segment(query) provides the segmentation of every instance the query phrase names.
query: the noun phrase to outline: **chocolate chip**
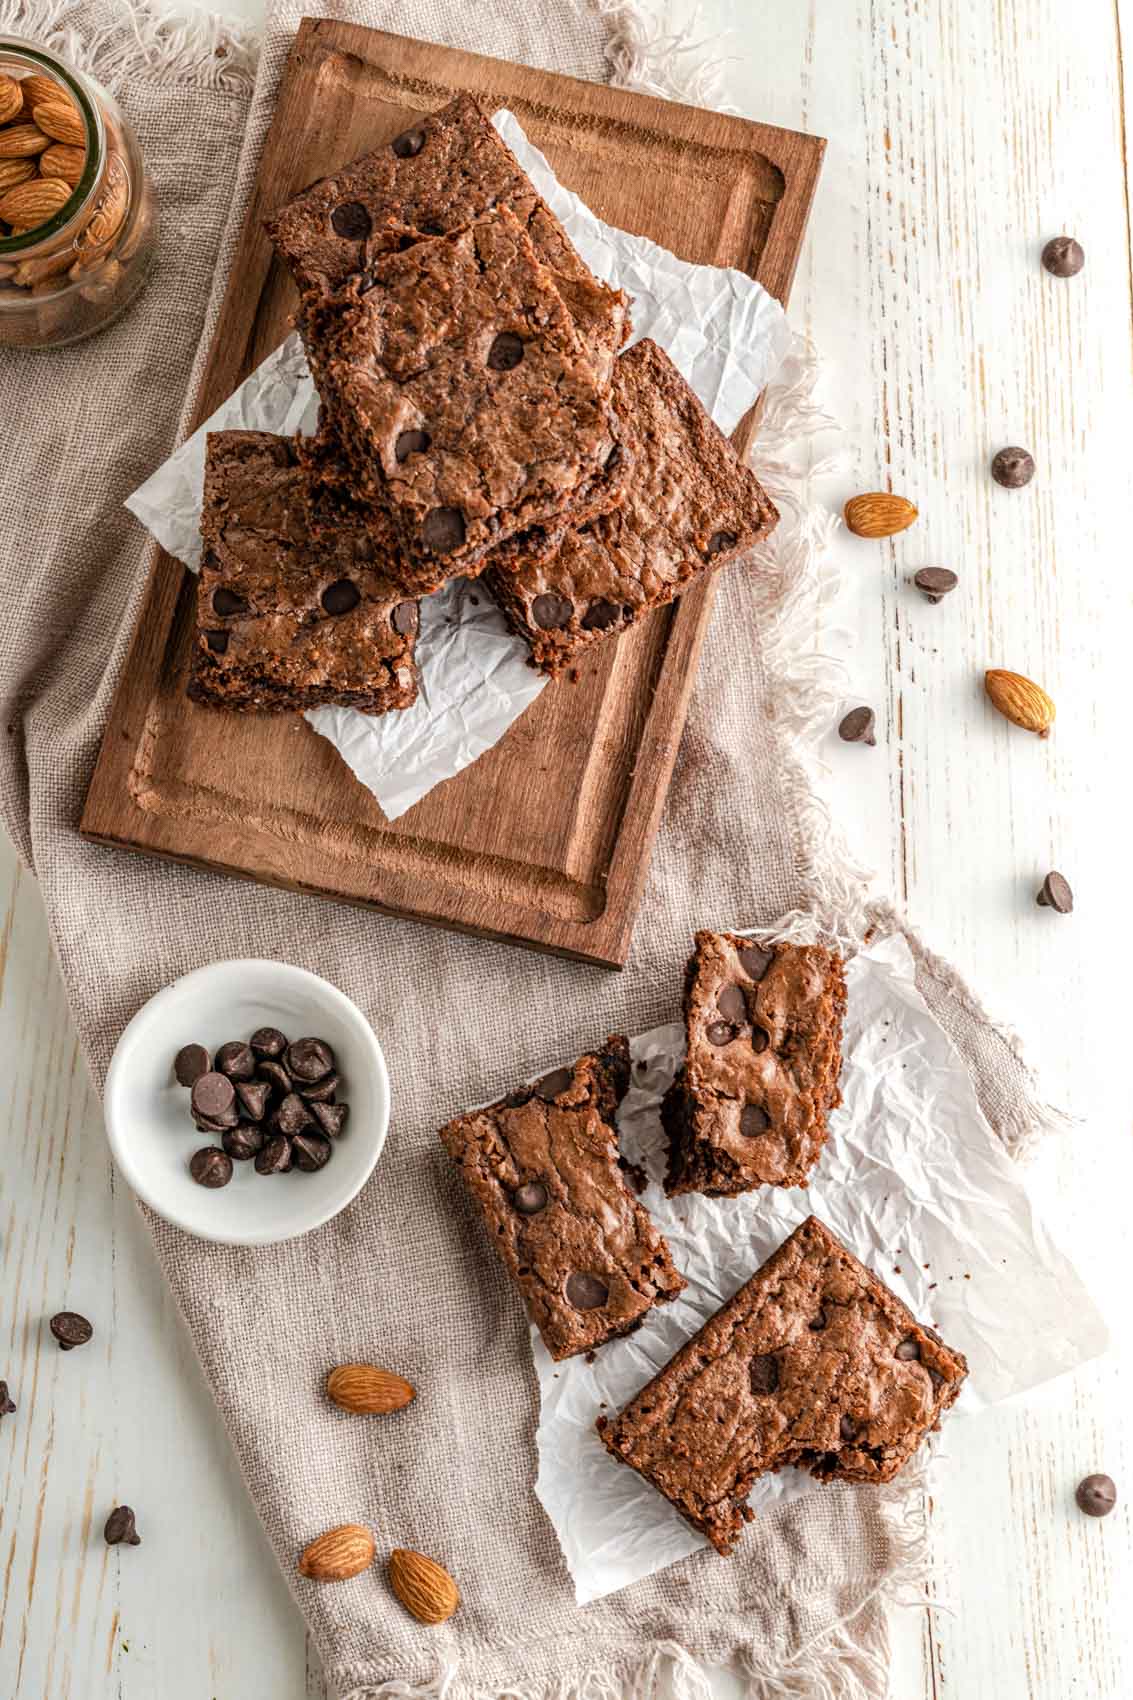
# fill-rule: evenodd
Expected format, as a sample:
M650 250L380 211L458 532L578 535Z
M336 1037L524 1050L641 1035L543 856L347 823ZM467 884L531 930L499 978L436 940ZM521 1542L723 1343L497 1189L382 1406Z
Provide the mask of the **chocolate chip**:
M349 1106L345 1104L326 1104L315 1101L309 1104L311 1112L322 1132L333 1139L341 1133L349 1112Z
M741 966L754 982L761 981L774 960L774 951L764 949L755 944L746 946L738 951L738 959Z
M214 1118L204 1116L195 1111L191 1111L192 1119L198 1131L217 1133L236 1126L240 1118L235 1103L222 1114Z
M49 1326L62 1351L69 1351L88 1342L93 1334L93 1326L82 1314L67 1311L63 1311L51 1317Z
M513 369L521 363L524 357L524 342L520 336L512 332L502 332L495 337L488 354L487 364L490 369L500 372L505 372Z
M299 1082L297 1088L300 1094L309 1104L316 1101L327 1103L333 1102L340 1085L339 1076L333 1071L314 1084Z
M294 1042L289 1046L285 1059L287 1070L296 1081L312 1083L320 1080L335 1067L335 1058L331 1049L322 1039L307 1037Z
M417 602L412 600L406 600L396 604L391 614L391 626L399 636L408 636L417 631L419 623L419 610Z
M874 711L865 705L850 711L843 717L838 726L838 735L844 742L861 742L871 746L875 746L875 720Z
M711 535L705 549L705 557L709 559L726 550L733 548L737 541L736 535L726 530L720 530Z
M234 1083L242 1114L255 1123L260 1121L266 1112L271 1091L270 1083L263 1080L244 1081L240 1079Z
M134 1547L140 1544L140 1537L137 1532L135 1514L131 1508L123 1505L113 1508L104 1525L104 1539L107 1545L126 1544Z
M591 604L581 619L581 625L583 630L607 630L617 623L621 616L620 608L607 600L601 599Z
M200 1076L192 1086L191 1105L194 1111L213 1120L223 1117L232 1109L236 1097L233 1082L223 1073L211 1071Z
M232 1160L243 1161L253 1158L263 1147L265 1136L262 1129L254 1124L241 1123L234 1128L224 1132L221 1143L224 1151Z
M348 578L343 578L331 584L322 594L321 603L324 610L328 615L337 616L347 613L359 604L362 595L354 581Z
M1040 906L1049 907L1061 914L1070 913L1073 909L1073 893L1065 877L1055 870L1047 874L1036 897L1036 903Z
M542 593L535 598L531 607L531 612L534 623L539 629L546 630L560 629L568 624L574 610L574 604L569 600L554 593Z
M549 1073L536 1082L534 1089L535 1095L545 1102L550 1103L570 1088L573 1078L573 1069L564 1067Z
M819 1332L823 1331L827 1328L829 1319L825 1309L820 1309L811 1320L808 1326L809 1330L813 1332Z
M845 1414L840 1417L840 1436L842 1440L848 1442L854 1440L857 1433L857 1427L852 1418Z
M258 1029L252 1034L249 1043L257 1057L274 1059L282 1056L287 1047L288 1042L284 1034L277 1028L266 1026Z
M292 1141L292 1155L295 1166L303 1172L314 1172L323 1167L331 1159L332 1147L329 1140L317 1132L308 1132L297 1135Z
M249 1046L242 1041L232 1041L224 1044L217 1051L214 1065L216 1070L224 1074L234 1081L251 1079L256 1070L256 1059Z
M1083 268L1085 261L1084 250L1077 240L1069 236L1061 235L1049 240L1043 248L1041 257L1042 265L1052 276L1063 279L1077 275Z
M774 1393L778 1388L780 1377L779 1363L774 1355L767 1354L755 1358L752 1363L750 1373L750 1384L753 1393L762 1395Z
M275 1135L267 1140L263 1147L255 1156L254 1165L257 1174L270 1175L285 1172L291 1168L292 1157L290 1141L284 1135Z
M365 205L357 201L349 201L338 204L332 212L330 222L335 233L348 240L361 241L370 235L372 228L371 216Z
M728 1022L715 1022L708 1025L706 1029L706 1037L709 1043L720 1048L730 1043L736 1036L735 1029Z
M895 1348L895 1357L901 1361L914 1361L920 1359L920 1345L914 1337L906 1337Z
M726 1020L737 1025L744 1025L747 1020L747 1007L742 988L734 983L724 987L717 998L717 1010Z
M413 454L426 452L432 442L428 432L420 429L410 429L399 433L395 443L395 458L398 464L402 464Z
M0 1380L0 1417L14 1413L17 1408L15 1403L10 1396L8 1384L5 1380Z
M425 144L426 139L424 130L420 128L414 128L404 132L395 138L391 144L392 150L396 157L403 159L413 157L420 153Z
M755 1137L765 1132L771 1125L770 1118L766 1111L758 1105L749 1104L744 1106L739 1119L739 1132L746 1137Z
M1025 487L1032 479L1035 472L1035 462L1030 453L1017 445L998 450L991 463L992 476L1002 487L1014 489Z
M589 1311L602 1307L608 1299L609 1291L606 1282L596 1275L589 1273L572 1272L566 1279L564 1291L567 1300L576 1310Z
M526 1183L518 1187L512 1195L512 1203L517 1212L523 1215L533 1215L543 1210L549 1202L549 1194L544 1184L536 1181Z
M272 1114L270 1125L273 1133L278 1133L290 1136L297 1135L313 1125L313 1119L305 1103L296 1093L289 1093Z
M950 569L929 567L918 570L914 575L913 583L924 595L931 604L939 603L943 597L954 589L958 582L957 574Z
M419 233L426 236L437 237L445 235L445 226L436 220L424 220L419 222L418 229Z
M225 1151L213 1145L195 1151L189 1163L190 1174L196 1183L208 1189L218 1189L228 1184L233 1174L232 1158Z
M218 631L206 631L204 635L207 646L214 653L222 655L226 653L229 642L229 633L223 629Z
M208 1052L201 1045L189 1044L179 1050L174 1060L174 1075L179 1085L190 1089L198 1078L210 1070L210 1061Z
M466 530L463 514L457 507L441 507L432 510L426 517L422 529L422 539L427 548L438 554L449 553L464 542Z
M1116 1487L1113 1479L1104 1474L1091 1474L1078 1483L1075 1494L1076 1501L1082 1512L1091 1517L1104 1517L1112 1511L1116 1504Z
M270 1082L272 1087L285 1094L292 1090L292 1081L290 1075L281 1063L271 1058L265 1058L260 1062L259 1069L260 1076Z
M604 462L604 470L612 473L622 464L623 452L620 444L615 443L611 448Z
M247 611L248 605L245 599L228 588L222 586L217 588L213 595L212 602L213 611L219 616L225 617L241 614Z
M770 1034L763 1028L756 1023L753 1027L751 1037L752 1049L756 1054L760 1054L767 1049L770 1043Z

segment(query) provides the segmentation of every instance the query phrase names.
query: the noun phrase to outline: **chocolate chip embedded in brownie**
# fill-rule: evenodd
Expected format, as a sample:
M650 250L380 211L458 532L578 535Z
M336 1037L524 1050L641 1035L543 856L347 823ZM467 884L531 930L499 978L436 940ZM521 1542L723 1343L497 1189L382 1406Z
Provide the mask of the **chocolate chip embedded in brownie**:
M812 1215L790 1237L615 1418L597 1421L603 1441L614 1457L635 1469L725 1556L733 1549L745 1520L747 1496L758 1477L794 1463L821 1479L882 1483L895 1476L957 1396L967 1372L966 1360L923 1324Z
M685 986L686 1061L662 1103L662 1120L669 1139L669 1162L665 1188L669 1195L691 1192L731 1196L761 1185L802 1186L827 1140L827 1113L838 1105L845 984L841 958L821 946L760 945L740 935L698 932Z
M630 1080L627 1040L614 1035L599 1053L586 1055L487 1108L456 1118L439 1135L460 1169L465 1186L483 1218L490 1241L520 1291L552 1357L558 1360L589 1351L639 1326L654 1305L674 1298L686 1284L672 1264L667 1245L622 1177L614 1119Z
M266 223L266 230L303 292L334 293L348 278L412 240L452 232L499 205L511 210L527 231L541 260L553 271L602 384L608 383L609 367L628 330L628 300L624 292L606 287L593 278L559 223L473 97L463 93L442 110L415 120L390 141L303 191Z
M486 583L512 625L530 643L536 665L554 676L590 645L629 626L676 595L696 576L734 560L772 530L779 515L750 470L744 466L664 352L646 338L616 360L611 394L635 464L625 500L616 510L565 536L557 552L521 562L515 571L490 570Z
M622 500L629 466L620 446L620 429L553 281L513 214L501 208L452 236L428 240L378 261L366 280L356 279L331 301L307 304L303 330L326 415L353 468L356 494L388 510L398 539L400 583L414 590L432 589L454 574L476 574L498 544L537 525L582 522Z
M202 523L205 551L197 589L197 619L188 693L198 701L245 712L298 712L324 703L351 706L373 713L410 706L417 694L414 654L419 608L386 578L368 530L341 508L326 536L312 536L309 485L294 441L265 433L234 431L208 434Z

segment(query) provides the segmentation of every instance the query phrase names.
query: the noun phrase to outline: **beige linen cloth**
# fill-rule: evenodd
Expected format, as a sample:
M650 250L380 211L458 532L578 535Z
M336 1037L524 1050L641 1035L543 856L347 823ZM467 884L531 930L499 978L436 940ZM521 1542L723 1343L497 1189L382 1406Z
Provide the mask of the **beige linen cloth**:
M268 1534L338 1692L352 1696L605 1700L651 1694L667 1668L678 1694L702 1695L705 1664L733 1660L754 1696L878 1697L886 1691L885 1602L916 1577L925 1555L917 1483L879 1493L837 1486L757 1522L730 1563L707 1551L579 1612L552 1530L533 1493L536 1395L524 1317L443 1159L434 1131L448 1117L620 1030L631 1034L675 1017L687 940L696 926L770 924L789 911L811 911L849 940L894 917L865 912L862 883L840 852L796 752L809 724L831 708L821 683L791 683L789 662L813 629L818 529L790 501L788 470L770 451L788 439L806 363L775 393L757 458L786 507L780 540L761 573L725 574L705 657L628 964L619 975L90 846L76 834L83 798L146 578L149 542L121 502L171 450L185 425L299 6L283 0L270 19L256 76L252 43L208 18L183 26L106 1L0 0L0 29L50 40L119 92L157 183L163 219L159 269L144 299L123 321L89 343L54 353L0 352L0 549L3 820L40 882L72 1008L97 1082L124 1023L162 983L218 956L272 956L303 964L337 982L367 1013L387 1050L395 1096L391 1134L376 1176L353 1207L315 1234L268 1250L206 1246L154 1219L154 1247L177 1296ZM599 80L612 72L672 92L671 55L634 4L607 0L608 17L559 0L351 0L353 20ZM462 1585L463 1609L441 1629L420 1629L388 1593L382 1567L332 1589L298 1580L294 1558L310 1537L343 1520L372 1525L382 1554L400 1544L440 1557ZM988 1119L1013 1150L1043 1118L1017 1050L944 966L917 950L922 990L969 1060ZM320 1397L327 1366L361 1357L393 1365L423 1390L410 1423L356 1423Z

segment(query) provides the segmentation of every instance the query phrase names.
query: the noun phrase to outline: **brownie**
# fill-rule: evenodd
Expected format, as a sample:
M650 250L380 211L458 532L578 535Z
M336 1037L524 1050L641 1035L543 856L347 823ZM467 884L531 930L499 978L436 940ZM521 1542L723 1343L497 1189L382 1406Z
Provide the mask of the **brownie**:
M656 344L645 338L615 361L612 396L634 465L624 503L614 511L566 535L557 551L522 561L516 571L490 571L486 583L514 629L530 643L535 664L556 675L590 645L629 626L676 595L696 576L734 560L772 530L779 516L752 472L742 463L667 356Z
M725 1556L732 1550L750 1513L746 1498L758 1477L794 1463L820 1479L878 1483L892 1480L956 1397L967 1372L966 1360L923 1324L812 1215L805 1220L751 1278L613 1419L599 1418L597 1427L610 1454L635 1469Z
M411 590L430 590L456 574L476 575L495 546L537 525L581 523L621 501L629 469L617 422L555 284L514 215L499 209L451 236L428 239L378 261L365 279L355 279L331 300L309 304L303 318L304 335L325 414L350 460L356 495L389 511L398 541L397 581Z
M662 1121L670 1143L665 1192L735 1195L762 1185L803 1186L826 1141L828 1112L840 1103L839 1081L845 984L841 957L822 946L761 945L739 935L699 931L686 973L684 1007L687 1042L686 1061L662 1103Z
M293 440L251 431L225 431L208 435L202 527L205 549L197 590L197 620L188 693L198 701L245 712L300 711L321 704L339 704L377 713L409 706L417 696L414 652L418 622L418 605L391 584L375 561L375 546L368 530L341 507L328 537L312 536L309 483Z
M518 1288L551 1356L558 1361L593 1349L640 1326L653 1305L673 1299L686 1284L674 1267L666 1244L626 1181L635 1179L619 1158L614 1116L629 1084L629 1049L624 1037L612 1036L597 1054L588 1054L489 1107L456 1118L439 1133L485 1223L489 1239Z
M609 366L628 329L628 297L595 281L557 221L472 95L462 94L440 111L418 119L397 137L303 191L266 223L267 232L304 293L332 294L350 277L410 240L452 232L497 206L507 207L525 227L541 260L551 269L602 382L608 382Z

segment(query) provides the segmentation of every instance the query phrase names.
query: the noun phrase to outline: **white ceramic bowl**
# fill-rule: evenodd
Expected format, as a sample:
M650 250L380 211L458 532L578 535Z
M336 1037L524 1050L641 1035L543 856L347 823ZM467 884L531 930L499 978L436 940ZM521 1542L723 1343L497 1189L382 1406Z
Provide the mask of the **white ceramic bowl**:
M136 1195L164 1218L202 1239L241 1245L268 1244L302 1234L326 1222L353 1199L370 1176L386 1139L390 1104L389 1079L382 1049L362 1012L336 987L304 969L265 959L219 961L185 975L156 994L133 1018L119 1039L105 1082L104 1109L109 1140L116 1162ZM328 1163L319 1171L260 1176L251 1161L235 1162L231 1183L213 1191L193 1182L188 1165L194 1151L220 1139L197 1131L190 1116L189 1092L174 1081L173 1059L183 1044L200 1043L212 1053L228 1039L244 1039L262 1025L278 1026L291 1040L316 1035L331 1045L342 1082L339 1097L350 1104L349 1116Z

